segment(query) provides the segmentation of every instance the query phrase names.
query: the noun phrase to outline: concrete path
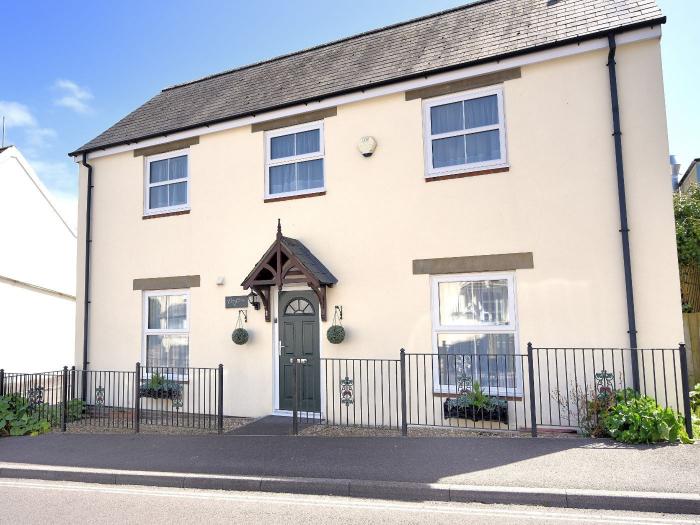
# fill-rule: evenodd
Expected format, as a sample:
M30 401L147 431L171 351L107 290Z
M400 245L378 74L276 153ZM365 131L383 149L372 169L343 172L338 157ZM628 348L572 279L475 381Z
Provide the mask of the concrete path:
M217 483L240 489L241 483L253 490L265 489L286 492L326 493L377 497L384 489L387 495L409 496L412 483L415 499L454 499L455 495L465 501L485 501L480 494L487 492L491 502L515 502L505 497L514 490L520 494L522 503L528 490L538 493L532 504L570 503L588 491L626 492L627 507L607 506L602 508L629 508L634 502L629 493L635 493L646 499L667 495L671 499L685 495L684 505L696 506L700 514L700 445L624 446L608 440L495 438L334 438L279 436L264 437L229 435L219 436L80 434L71 435L54 433L32 438L3 438L0 442L0 462L40 465L167 473L175 486L207 487L204 476L250 477ZM97 477L107 477L110 483L129 482L125 475L106 472ZM23 477L10 465L0 466L0 477ZM62 477L53 474L49 479L85 480L80 477ZM194 485L187 485L197 474L202 478ZM288 478L296 481L273 483L278 478Z
M292 434L292 418L283 416L270 416L263 417L243 426L237 428L227 433L233 435L258 436L288 436ZM312 425L299 422L299 431Z

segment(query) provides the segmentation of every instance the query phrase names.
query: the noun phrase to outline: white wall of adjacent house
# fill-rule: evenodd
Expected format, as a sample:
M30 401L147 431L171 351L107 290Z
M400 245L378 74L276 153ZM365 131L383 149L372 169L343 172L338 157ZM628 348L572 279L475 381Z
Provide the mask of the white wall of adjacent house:
M337 116L324 119L325 196L265 203L265 135L246 126L204 135L189 150L189 214L144 220L144 159L127 151L90 160L94 168L90 352L91 368L132 370L135 361L143 360L143 292L131 288L134 279L200 274L202 285L190 289L190 366L225 366L225 413L254 416L271 413L275 400L277 342L274 322L266 324L262 311L248 310L249 343L239 347L230 342L237 311L224 309L224 296L246 294L239 284L273 241L278 217L286 235L300 239L338 278L338 284L328 291L329 319L320 326L323 334L331 323L333 305L343 305L347 340L332 346L322 338L321 356L397 358L400 347L413 352L433 352L431 276L412 274L413 259L533 252L534 268L513 271L517 324L517 349L522 351L529 340L537 346L625 347L629 345L606 49L522 66L522 77L502 83L509 172L425 182L422 102L397 93L337 106ZM668 189L668 147L659 40L620 45L617 52L624 158L639 346L672 348L683 338L671 195ZM357 152L358 139L369 134L379 143L374 155L366 159ZM80 233L84 236L87 171L80 167ZM79 328L75 356L82 355L82 332ZM78 284L79 313L84 292ZM219 275L227 279L222 287L215 284ZM75 326L83 328L80 312Z
M16 148L12 147L0 152L0 247L0 338L0 368L10 372L22 372L54 370L65 365L71 366L74 362L75 276L76 236L57 211L49 193L26 160Z

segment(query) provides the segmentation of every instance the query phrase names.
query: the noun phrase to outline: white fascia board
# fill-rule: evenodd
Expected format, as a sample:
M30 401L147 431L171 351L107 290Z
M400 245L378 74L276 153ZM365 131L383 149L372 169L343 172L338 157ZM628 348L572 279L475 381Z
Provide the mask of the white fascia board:
M383 86L361 90L349 94L331 97L315 102L288 107L283 109L265 112L258 115L233 119L223 122L135 142L131 144L111 147L89 153L87 158L92 159L125 152L201 135L232 129L327 108L430 86L556 59L608 48L608 39L603 37L505 59L467 67L406 81L401 81ZM661 37L661 25L649 27L616 34L616 44L621 45ZM82 156L74 156L76 162L82 161Z

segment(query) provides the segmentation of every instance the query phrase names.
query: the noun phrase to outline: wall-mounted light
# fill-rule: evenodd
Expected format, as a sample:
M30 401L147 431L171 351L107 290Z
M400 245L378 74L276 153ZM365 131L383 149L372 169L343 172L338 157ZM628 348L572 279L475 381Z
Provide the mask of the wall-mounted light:
M260 300L258 296L255 292L251 290L251 291L248 295L248 301L251 306L256 310L260 310Z
M374 152L377 146L377 142L374 137L370 136L365 136L360 139L358 145L358 149L364 157L370 157Z

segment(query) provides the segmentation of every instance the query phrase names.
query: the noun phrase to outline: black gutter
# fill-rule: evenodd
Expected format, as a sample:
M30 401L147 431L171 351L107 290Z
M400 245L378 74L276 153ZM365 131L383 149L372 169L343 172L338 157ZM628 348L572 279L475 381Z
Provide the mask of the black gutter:
M88 169L87 179L86 202L86 218L85 241L85 261L84 284L84 290L83 349L83 359L82 368L83 372L82 391L82 400L86 401L86 371L89 365L88 354L88 342L89 328L90 280L91 226L92 193L93 183L93 167L87 163L87 153L83 153L82 160L82 165Z
M622 248L627 309L629 344L631 349L637 349L637 336L631 263L628 220L627 213L621 133L615 56L616 52L615 34L611 32L608 36L609 49L607 66L609 73L610 92L616 167ZM633 388L639 392L639 368L637 351L631 350L631 359Z
M611 30L605 30L577 37L530 47L477 60L453 65L364 85L336 91L308 98L291 101L286 103L257 109L249 112L231 115L180 127L89 148L75 150L67 155L73 157L81 154L103 150L113 147L134 144L144 140L160 137L166 137L171 134L187 131L201 127L206 127L236 119L255 116L262 113L279 110L298 105L313 103L329 98L363 91L418 78L426 78L433 75L493 62L572 44L578 44L591 40L608 36ZM617 33L626 32L642 28L652 27L666 23L666 16L633 24L615 29ZM165 89L168 90L177 89L177 87Z

